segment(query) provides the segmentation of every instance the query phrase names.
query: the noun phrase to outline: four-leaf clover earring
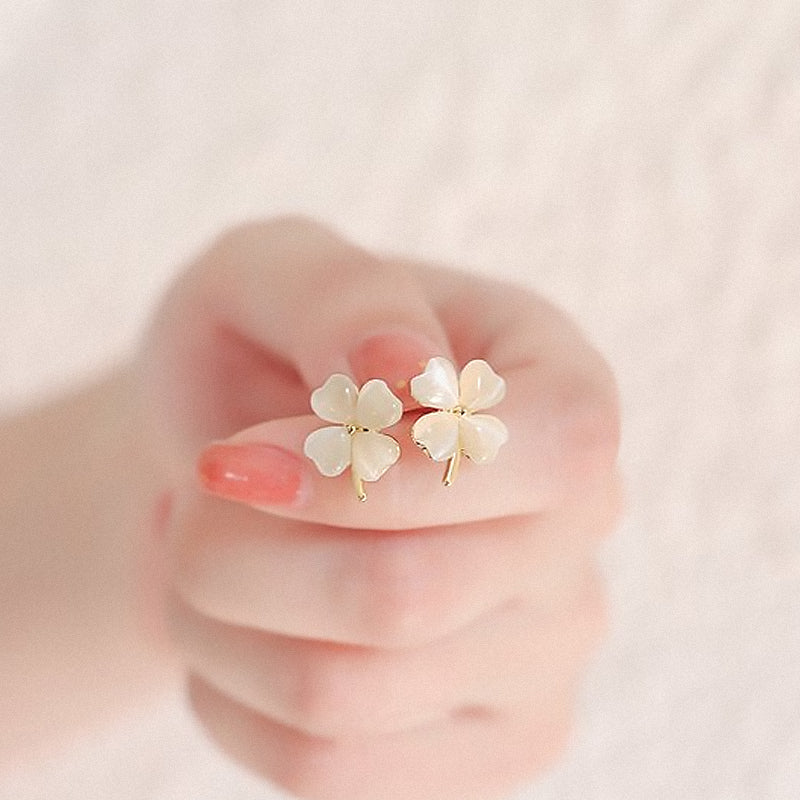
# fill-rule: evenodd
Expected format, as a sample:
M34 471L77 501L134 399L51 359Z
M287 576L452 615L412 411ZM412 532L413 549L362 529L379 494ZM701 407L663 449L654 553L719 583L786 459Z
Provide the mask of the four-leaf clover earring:
M412 439L433 461L448 462L442 483L449 487L456 479L462 454L479 464L491 463L509 437L506 425L494 416L478 413L499 403L505 395L506 383L485 360L473 360L467 363L459 377L453 364L444 357L433 357L427 364L423 373L410 380L411 395L420 405L434 410L419 417L412 427ZM377 481L400 457L400 447L396 440L380 431L397 423L403 414L402 403L381 379L371 379L359 390L350 378L342 374L335 374L311 394L311 408L320 419L336 424L315 430L305 440L304 451L324 477L336 477L350 467L352 482L359 501L367 500L363 483Z
M429 361L423 373L412 379L410 386L411 394L421 406L437 409L420 417L412 428L412 439L435 462L448 462L443 481L445 486L451 486L457 475L462 453L478 464L488 463L494 460L500 447L509 439L506 426L494 416L476 413L499 403L505 395L506 387L505 381L497 375L485 360L471 360L458 376L452 362L442 357L435 357Z
M400 449L396 440L380 431L397 423L403 414L402 403L389 389L385 381L377 379L369 380L359 391L351 379L341 374L335 374L311 394L311 408L320 419L337 424L313 431L305 440L304 452L315 464L321 474L330 477L339 476L349 465L354 488L360 501L367 500L363 482L377 481L399 458Z

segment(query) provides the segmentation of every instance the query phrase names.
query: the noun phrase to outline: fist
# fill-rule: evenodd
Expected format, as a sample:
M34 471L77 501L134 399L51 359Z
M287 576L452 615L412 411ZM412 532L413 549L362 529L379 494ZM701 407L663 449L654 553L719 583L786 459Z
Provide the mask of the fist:
M619 515L620 493L614 468L619 434L615 384L607 365L564 314L523 289L417 263L376 257L306 220L286 219L243 227L225 236L184 273L164 303L143 348L141 378L154 437L176 498L167 531L169 628L183 658L192 707L213 740L234 759L301 797L329 800L484 800L505 795L552 763L568 743L575 696L587 661L606 625L603 597L594 562L596 549ZM442 485L443 463L435 463L411 438L421 413L408 386L436 356L461 366L481 358L506 380L506 396L492 408L509 438L489 464L464 459L453 485ZM382 431L399 444L397 462L367 486L361 503L347 474L326 478L303 453L307 436L324 425L311 411L309 395L335 374L347 376L356 387L380 378L402 404L402 416Z

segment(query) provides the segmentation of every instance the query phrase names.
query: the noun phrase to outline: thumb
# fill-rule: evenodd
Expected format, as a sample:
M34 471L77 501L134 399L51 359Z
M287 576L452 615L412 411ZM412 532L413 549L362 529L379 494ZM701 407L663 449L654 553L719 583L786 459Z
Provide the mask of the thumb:
M219 241L201 260L199 284L212 313L294 367L309 390L322 384L334 372L347 374L360 384L372 378L382 378L406 405L411 403L407 388L410 378L420 373L429 359L436 355L452 356L447 336L409 264L381 259L349 243L322 226L301 218L285 218L238 228Z

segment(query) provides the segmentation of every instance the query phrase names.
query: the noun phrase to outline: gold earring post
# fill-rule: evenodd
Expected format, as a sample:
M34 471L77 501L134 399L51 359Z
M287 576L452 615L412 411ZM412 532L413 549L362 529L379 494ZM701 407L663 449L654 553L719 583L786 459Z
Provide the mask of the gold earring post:
M367 497L364 487L364 482L351 468L351 475L352 483L359 501L363 502L366 501Z
M443 478L443 484L448 487L453 484L457 476L461 458L461 451L460 447L448 461L446 471Z

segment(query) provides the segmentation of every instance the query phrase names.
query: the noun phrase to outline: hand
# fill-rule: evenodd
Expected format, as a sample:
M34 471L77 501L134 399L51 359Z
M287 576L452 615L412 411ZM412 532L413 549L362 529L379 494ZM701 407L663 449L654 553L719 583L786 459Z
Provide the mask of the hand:
M243 764L305 798L388 799L498 798L548 765L565 749L580 675L604 628L604 603L594 564L595 549L616 520L620 502L614 467L619 436L615 384L604 362L560 311L522 289L424 265L372 256L306 220L289 219L237 229L215 244L179 281L156 320L144 352L142 378L157 440L179 489L167 533L171 570L170 626L186 664L192 708L221 748ZM453 487L441 486L442 465L433 463L410 441L411 413L389 432L400 442L402 457L358 502L348 477L323 478L301 453L306 435L323 424L309 411L309 393L338 371L359 383L381 377L409 404L406 382L437 354L462 364L483 357L508 381L507 398L492 411L506 423L511 438L491 465L464 463Z

